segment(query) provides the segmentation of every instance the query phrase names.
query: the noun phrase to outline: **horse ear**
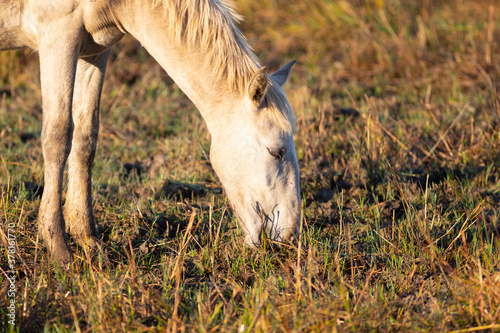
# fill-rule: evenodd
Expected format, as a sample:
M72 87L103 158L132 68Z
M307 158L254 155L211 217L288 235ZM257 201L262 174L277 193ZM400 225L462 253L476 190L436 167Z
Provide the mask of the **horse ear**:
M248 86L248 94L251 99L256 103L260 103L260 102L265 95L267 88L267 82L268 78L266 72L266 67L262 67L254 73L253 77L252 77Z
M280 69L276 72L270 75L271 79L282 87L287 81L291 70L296 61L292 60L286 64Z

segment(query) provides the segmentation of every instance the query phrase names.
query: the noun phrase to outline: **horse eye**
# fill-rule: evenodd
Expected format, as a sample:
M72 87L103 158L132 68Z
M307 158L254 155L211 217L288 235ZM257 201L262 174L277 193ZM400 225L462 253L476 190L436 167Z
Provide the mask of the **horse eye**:
M267 148L269 153L274 157L278 159L283 159L286 152L286 148L276 149Z

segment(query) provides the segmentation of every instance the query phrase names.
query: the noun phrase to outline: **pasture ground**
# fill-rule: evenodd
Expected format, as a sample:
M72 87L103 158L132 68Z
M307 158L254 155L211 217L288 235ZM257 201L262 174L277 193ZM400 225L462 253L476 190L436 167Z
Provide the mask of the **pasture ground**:
M311 0L306 2L237 0L236 6L245 19L241 26L262 61L272 72L291 59L298 60L286 89L297 119L296 146L300 165L304 223L299 249L277 249L266 243L258 253L242 246L241 231L208 160L210 137L198 111L146 52L129 36L113 49L104 86L99 143L93 178L94 207L104 247L95 255L69 241L76 256L72 271L52 267L36 235L36 220L43 184L43 166L40 139L42 113L37 55L25 50L0 54L0 222L2 226L0 260L0 331L13 330L7 323L8 299L6 225L14 223L17 237L16 324L14 331L207 331L259 332L280 331L431 331L435 332L500 331L500 109L498 91L500 72L500 4L496 1L365 0L349 1Z

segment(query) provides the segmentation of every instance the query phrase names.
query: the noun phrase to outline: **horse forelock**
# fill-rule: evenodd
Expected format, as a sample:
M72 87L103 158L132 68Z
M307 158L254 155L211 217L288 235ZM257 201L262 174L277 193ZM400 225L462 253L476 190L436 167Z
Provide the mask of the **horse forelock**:
M296 129L296 123L293 112L289 103L286 97L281 89L270 79L268 81L268 88L265 96L267 107L267 111L265 115L269 120L272 124L284 132L290 132L295 133Z
M253 74L261 65L245 38L235 24L243 19L235 12L233 4L228 0L153 0L153 6L162 5L169 22L169 27L174 33L175 38L188 47L189 52L199 52L204 55L203 67L199 70L211 70L220 81L227 81L227 87L232 91L237 91L241 96L245 91L246 87Z

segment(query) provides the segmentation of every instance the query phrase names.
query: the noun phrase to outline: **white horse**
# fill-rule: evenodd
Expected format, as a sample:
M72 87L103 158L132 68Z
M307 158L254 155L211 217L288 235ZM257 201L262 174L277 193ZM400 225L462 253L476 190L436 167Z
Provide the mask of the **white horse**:
M39 51L43 105L43 127L41 136L44 161L44 189L39 214L39 232L53 259L65 262L72 260L72 253L66 242L66 230L81 244L96 245L96 226L92 209L91 184L91 171L98 135L100 94L110 47L128 33L135 37L168 73L197 107L205 119L212 138L210 157L213 166L222 183L246 234L245 243L252 247L260 245L262 230L271 239L282 242L297 234L300 221L300 198L298 165L293 139L295 123L293 113L282 89L288 78L293 62L289 63L269 77L234 23L239 19L227 0L0 0L0 51L26 47ZM68 158L69 174L67 194L63 210L62 203L63 169Z

